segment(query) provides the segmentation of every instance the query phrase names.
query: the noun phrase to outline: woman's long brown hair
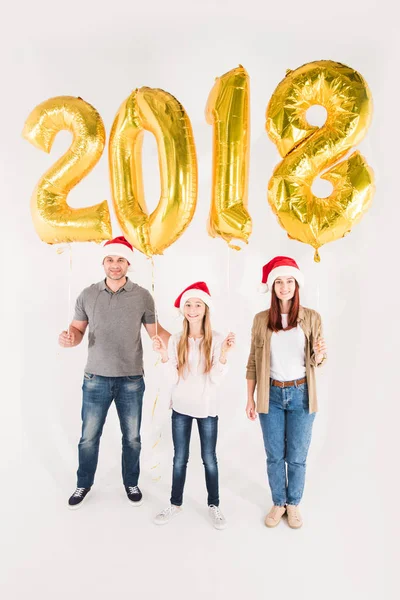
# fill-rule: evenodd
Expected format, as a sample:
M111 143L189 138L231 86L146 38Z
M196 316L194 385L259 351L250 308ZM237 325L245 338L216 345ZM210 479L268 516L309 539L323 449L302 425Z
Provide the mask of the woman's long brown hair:
M282 325L280 302L275 291L275 281L271 291L271 304L269 312L268 324L268 328L275 332L277 332L284 329ZM287 330L297 327L297 321L300 304L299 287L297 281L295 281L295 292L291 302L288 318L288 325L286 329Z
M212 348L212 332L209 307L205 304L205 314L203 318L202 329L203 338L200 346L200 350L205 359L205 368L204 373L208 373L211 369L212 365L211 346ZM177 365L179 377L183 377L185 368L188 364L189 342L189 323L185 316L183 323L183 332L178 344L177 353Z

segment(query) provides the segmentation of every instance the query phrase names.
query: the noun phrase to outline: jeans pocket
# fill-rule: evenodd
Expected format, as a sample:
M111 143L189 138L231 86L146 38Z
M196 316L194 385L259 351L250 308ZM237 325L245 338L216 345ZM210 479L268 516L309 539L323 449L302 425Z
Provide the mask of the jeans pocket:
M301 394L302 406L303 404L303 409L308 412L309 410L309 398L307 382L297 387L299 393Z
M132 381L137 381L143 378L143 376L142 375L139 375L135 376L126 376L127 380Z
M84 379L88 380L92 380L95 376L96 375L86 372L84 372Z

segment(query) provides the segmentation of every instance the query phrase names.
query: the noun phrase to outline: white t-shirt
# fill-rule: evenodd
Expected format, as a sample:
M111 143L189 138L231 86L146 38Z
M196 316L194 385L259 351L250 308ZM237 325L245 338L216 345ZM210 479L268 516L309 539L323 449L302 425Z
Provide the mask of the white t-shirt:
M213 331L211 352L212 356L212 366L209 373L204 373L205 360L200 350L202 339L194 339L189 337L189 351L188 358L189 366L182 377L178 377L177 364L177 348L181 333L173 335L169 338L168 349L169 360L165 363L160 363L164 374L171 388L171 407L179 413L199 418L218 415L217 400L217 388L228 368L227 364L222 364L219 360L221 349L221 345L224 339L222 335Z
M271 339L271 352L270 377L279 381L290 381L300 379L304 377L306 373L305 358L305 334L301 327L297 327L286 331L273 332ZM281 314L283 328L288 326L288 314Z

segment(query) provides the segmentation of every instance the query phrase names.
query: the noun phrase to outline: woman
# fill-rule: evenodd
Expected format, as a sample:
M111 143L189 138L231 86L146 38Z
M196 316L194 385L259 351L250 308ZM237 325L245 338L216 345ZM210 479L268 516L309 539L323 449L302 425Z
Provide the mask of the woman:
M172 419L172 432L174 448L172 492L169 506L156 516L154 522L159 525L165 524L182 511L183 495L189 452L190 440L193 418L197 421L201 446L201 453L204 466L208 497L209 515L215 528L222 529L226 527L226 520L219 507L219 492L216 450L218 424L217 387L227 369L227 353L234 347L235 337L233 333L229 333L225 340L220 334L212 331L210 319L211 297L207 285L203 282L197 282L184 290L176 300L175 305L183 315L183 331L169 339L168 351L160 336L153 337L153 349L161 354L161 363L168 380L173 384L171 395Z
M299 290L304 284L303 276L294 260L287 257L277 256L263 267L263 291L271 290L271 304L270 309L257 314L253 322L251 346L246 373L248 393L246 411L248 418L252 420L259 414L267 460L267 474L274 504L264 521L267 527L276 527L286 511L289 526L298 529L303 523L298 506L302 498L305 480L306 460L312 432L312 427L317 409L317 400L314 368L321 366L326 358L326 345L322 335L321 317L317 312L300 305ZM257 385L257 410L254 399L254 393Z

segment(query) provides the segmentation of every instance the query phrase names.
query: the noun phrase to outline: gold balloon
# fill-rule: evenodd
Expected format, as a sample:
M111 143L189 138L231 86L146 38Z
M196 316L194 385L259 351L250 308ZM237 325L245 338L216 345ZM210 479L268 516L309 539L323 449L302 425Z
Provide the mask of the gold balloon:
M374 193L373 172L359 152L354 152L349 158L335 165L350 149L361 141L369 126L372 114L372 98L366 82L359 73L345 65L330 61L317 61L288 72L285 78L277 87L270 100L266 115L266 130L284 158L275 169L268 185L268 200L281 225L287 232L290 238L309 244L315 248L315 261L319 262L318 247L345 236L369 208ZM321 128L312 126L307 122L306 110L313 105L322 105L327 110L327 120ZM333 191L329 197L319 198L313 195L310 187L317 175L333 184Z
M231 244L233 237L247 242L252 230L252 220L247 210L248 198L248 180L250 136L249 77L244 67L240 66L219 77L216 81L210 93L206 108L206 119L208 124L213 125L213 182L211 207L208 224L208 233L213 237L220 237L227 241L230 246L236 249L241 249Z
M63 130L70 130L74 138L69 149L40 179L33 193L31 201L31 210L34 226L41 240L49 244L90 241L99 242L112 238L110 216L107 201L87 208L71 208L67 203L67 195L95 166L102 154L105 142L105 129L99 113L89 104L79 97L59 96L48 100L38 105L27 118L23 131L23 137L40 149L49 153L57 133Z
M136 248L148 256L159 254L179 238L193 218L197 200L197 160L194 139L190 120L182 105L170 94L160 89L144 87L135 90L121 106L114 121L110 137L109 152L110 173L113 199L116 214L121 227L125 235ZM142 145L145 129L155 135L158 148L161 186L160 200L155 210L149 216L145 200L142 171Z

